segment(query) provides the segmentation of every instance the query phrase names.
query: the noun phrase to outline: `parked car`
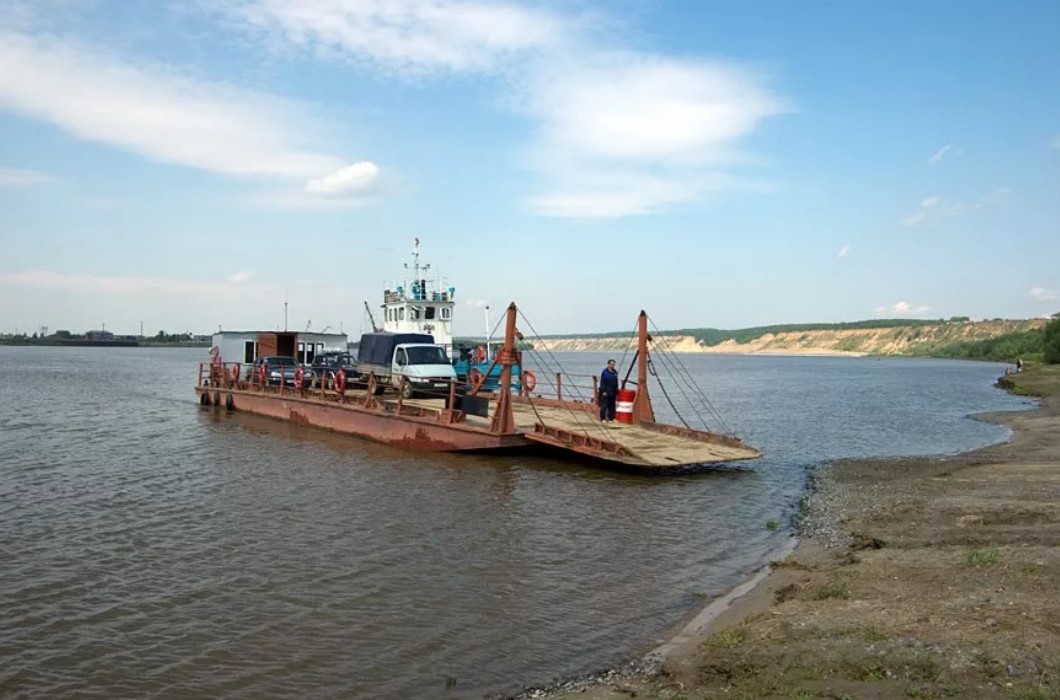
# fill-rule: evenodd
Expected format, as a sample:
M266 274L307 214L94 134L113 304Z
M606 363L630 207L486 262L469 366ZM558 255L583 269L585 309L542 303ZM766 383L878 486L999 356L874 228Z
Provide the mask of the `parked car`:
M458 378L443 346L435 344L432 336L427 334L374 332L361 335L358 356L358 373L363 380L370 374L374 374L381 383L375 389L381 392L386 385L400 390L405 398L412 398L418 394L437 396L448 395L450 384Z
M294 357L286 356L263 356L256 359L251 371L250 378L255 379L259 377L260 367L265 366L267 384L278 385L283 384L293 386L295 382L295 373L299 365ZM311 377L306 371L306 380Z
M330 373L335 373L340 369L344 370L349 380L353 380L356 376L356 360L349 352L331 351L319 354L315 357L310 365L312 387L322 383L329 388L333 379Z

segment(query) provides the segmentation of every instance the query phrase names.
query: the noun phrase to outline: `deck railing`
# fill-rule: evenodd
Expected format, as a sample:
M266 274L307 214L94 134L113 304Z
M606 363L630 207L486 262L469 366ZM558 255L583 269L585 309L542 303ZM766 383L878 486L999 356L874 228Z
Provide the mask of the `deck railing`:
M288 368L281 368L281 378L266 377L262 382L253 365L241 363L205 362L199 364L197 386L203 389L275 393L306 398L314 397L368 405L372 402L387 400L376 398L389 388L395 388L373 373L366 377L348 377L346 391L340 393L335 388L336 372L328 370L322 379L304 367L305 377L302 389L295 388ZM521 378L517 399L572 404L582 404L587 408L597 406L598 378L594 375L574 375L558 372L554 374L534 373L534 387L531 391L525 376ZM457 395L469 394L475 387L470 381L451 380L446 390L415 390L416 395L423 398L447 399L447 406L455 405ZM404 391L408 379L404 377L396 388L398 410L405 406ZM480 389L477 395L491 399L496 393ZM416 406L416 411L423 410L424 406Z

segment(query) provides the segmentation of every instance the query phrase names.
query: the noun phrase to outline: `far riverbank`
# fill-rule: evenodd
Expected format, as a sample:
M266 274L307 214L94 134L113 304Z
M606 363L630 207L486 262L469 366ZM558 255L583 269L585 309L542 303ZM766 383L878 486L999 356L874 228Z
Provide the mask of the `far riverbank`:
M849 460L821 469L801 511L798 544L792 554L775 563L760 583L728 605L715 602L721 614L685 628L665 647L666 655L649 673L627 678L617 674L589 687L581 685L549 696L593 699L642 698L1060 698L1060 540L1060 367L1038 367L1000 379L1010 391L1042 396L1038 410L980 417L1012 428L1011 441L954 457Z

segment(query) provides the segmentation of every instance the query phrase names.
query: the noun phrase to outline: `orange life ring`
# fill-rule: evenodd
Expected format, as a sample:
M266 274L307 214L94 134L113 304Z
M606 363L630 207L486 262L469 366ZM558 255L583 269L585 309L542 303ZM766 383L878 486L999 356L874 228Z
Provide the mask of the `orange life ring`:
M469 383L473 389L478 389L484 381L485 377L482 371L477 368L471 368L468 374L468 379Z
M300 366L295 369L294 375L294 386L296 390L303 390L305 383L305 371L303 367Z
M483 363L486 359L486 355L485 350L483 346L477 346L474 351L473 356L473 361L477 363Z
M238 364L234 364L231 369L230 375L231 377L231 381L233 385L238 385L240 373L240 368Z
M260 384L264 385L266 383L267 371L265 364L261 364L258 368L257 373L258 380Z
M339 369L335 374L334 387L336 392L340 394L340 395L345 393L347 385L347 375L343 369Z
M533 392L536 387L536 375L531 371L527 370L523 372L523 387L527 393Z

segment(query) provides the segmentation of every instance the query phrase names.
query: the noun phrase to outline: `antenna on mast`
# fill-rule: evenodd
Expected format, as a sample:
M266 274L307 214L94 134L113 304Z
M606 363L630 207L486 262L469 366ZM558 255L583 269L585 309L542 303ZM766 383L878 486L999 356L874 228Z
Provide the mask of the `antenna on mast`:
M284 332L287 332L288 328L288 296L289 288L285 288L284 311Z

